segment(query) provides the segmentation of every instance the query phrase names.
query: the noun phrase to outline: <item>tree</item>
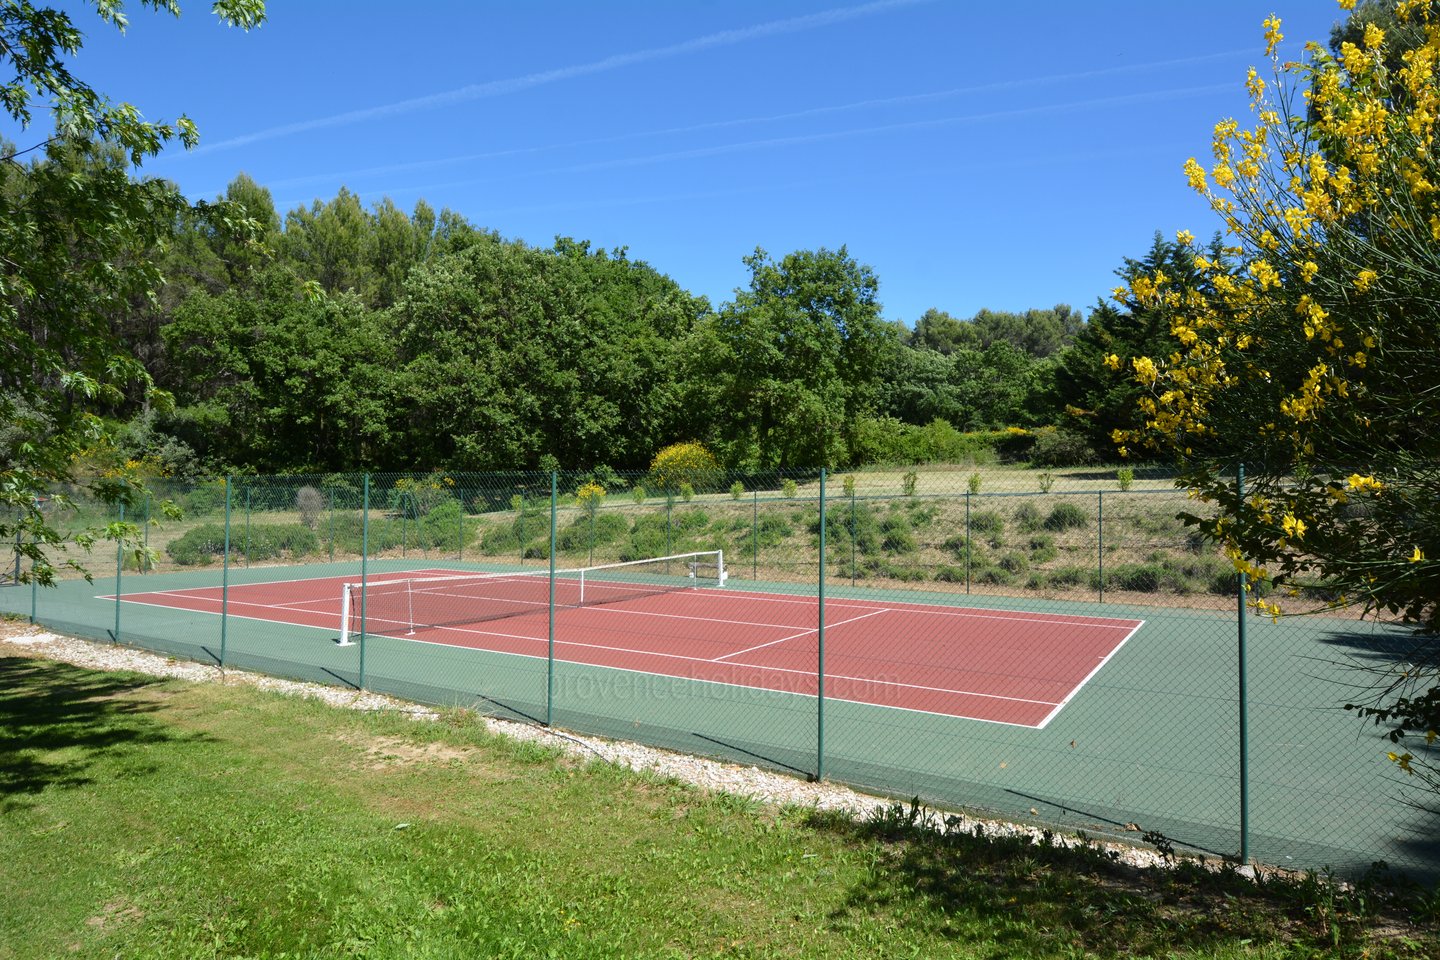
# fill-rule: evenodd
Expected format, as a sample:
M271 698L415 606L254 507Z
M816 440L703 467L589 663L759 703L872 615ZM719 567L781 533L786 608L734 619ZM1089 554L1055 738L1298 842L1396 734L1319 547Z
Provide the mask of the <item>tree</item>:
M1372 698L1352 706L1389 730L1399 767L1440 792L1440 768L1402 745L1433 741L1440 730L1440 669L1435 658L1440 620L1440 380L1440 303L1434 294L1440 270L1440 168L1434 147L1440 115L1440 21L1429 3L1405 2L1395 8L1397 21L1419 29L1396 70L1385 30L1370 21L1333 55L1310 43L1308 63L1281 63L1273 57L1281 26L1273 16L1264 23L1277 82L1272 87L1252 71L1248 83L1259 126L1247 131L1231 120L1216 127L1214 164L1208 170L1192 159L1185 165L1190 182L1226 221L1234 263L1196 255L1209 286L1197 289L1158 271L1129 283L1129 296L1173 311L1171 330L1183 347L1173 357L1125 357L1141 387L1145 424L1127 439L1175 456L1185 484L1218 507L1218 517L1188 519L1225 544L1239 570L1286 586L1321 590L1331 606L1358 604L1368 614L1393 617L1418 629L1416 660L1403 673L1380 676ZM1303 594L1281 604L1256 598L1254 604L1275 617L1293 610ZM1235 462L1244 460L1249 486L1242 497L1229 478ZM1310 102L1304 111L1292 107L1301 88Z
M54 135L29 147L0 146L0 343L0 422L9 438L0 475L0 540L19 536L21 552L32 560L36 579L49 584L55 573L47 548L60 538L37 504L53 484L71 480L74 457L108 430L102 414L134 394L163 405L142 365L125 348L114 325L130 303L153 296L161 281L155 262L157 243L185 205L173 189L155 180L132 180L126 167L155 154L172 139L191 147L198 137L193 123L183 115L173 125L144 122L132 105L111 102L70 72L63 59L79 52L83 37L68 13L55 8L8 2L0 22L0 60L11 65L15 75L0 89L0 104L22 129L29 129L37 99L54 114ZM222 21L248 29L264 20L262 0L220 0L212 6ZM127 24L118 4L96 0L94 7L102 21L121 29ZM124 476L95 482L96 492L112 501L127 495ZM148 0L145 6L177 13L176 3ZM135 530L116 527L104 532L122 537Z
M550 457L567 466L600 463L645 466L653 451L677 433L679 351L705 304L647 265L563 238L548 252L488 235L456 253L442 256L410 272L400 301L387 315L387 326L398 350L403 384L396 401L411 439L405 458L418 466L447 465L462 469L509 469Z
M918 349L929 349L947 356L959 348L972 348L979 345L979 335L974 325L958 319L943 311L931 307L920 317L908 338L909 345Z
M1111 355L1167 357L1183 346L1171 333L1171 323L1177 313L1165 304L1138 300L1130 291L1136 280L1162 274L1186 289L1202 289L1206 277L1196 265L1196 249L1184 240L1168 241L1157 232L1146 255L1141 259L1125 258L1116 274L1122 281L1114 300L1099 302L1071 345L1058 358L1055 374L1054 395L1068 427L1084 435L1097 450L1115 450L1114 432L1141 429L1145 418L1137 405L1143 390L1128 371L1113 369L1106 361ZM1223 257L1218 236L1208 248L1209 259L1219 262Z
M162 331L168 359L166 382L177 398L177 407L162 425L215 465L242 466L268 472L327 472L353 469L391 451L395 355L377 317L352 296L307 295L305 285L284 265L273 265L254 278L248 286L214 295L196 291L179 307Z
M967 418L952 421L953 425L968 430L1027 424L1026 408L1034 386L1033 375L1037 362L1005 339L997 339L982 350L959 350L952 357L951 383L957 406L968 413Z
M1006 342L1021 352L1040 359L1054 355L1070 343L1083 324L1083 316L1066 304L1059 304L1052 308L1043 310L1031 309L1020 314L982 310L971 320L980 349L987 348L997 342Z
M56 574L46 548L60 537L36 504L54 483L71 480L76 455L108 432L103 414L132 396L163 405L144 369L118 336L117 323L132 302L153 298L161 281L156 265L157 244L186 206L174 190L157 180L132 180L126 168L156 154L171 139L192 146L198 136L190 118L180 117L173 125L145 122L131 104L114 104L70 72L63 59L81 50L82 36L68 12L8 2L0 21L0 57L15 73L0 89L0 105L26 131L36 100L48 105L56 124L52 137L22 149L4 145L0 161L0 344L0 422L7 440L0 472L0 539L16 537L38 580L48 584ZM265 20L262 0L219 0L212 7L223 22L248 29ZM128 487L123 475L94 483L97 493L111 502L126 496ZM104 22L124 30L125 20L118 4L95 0L94 8ZM180 7L162 0L147 0L146 6L175 14ZM135 529L115 527L103 532L121 537ZM83 540L93 540L101 531L88 531Z
M871 268L857 262L843 248L793 252L777 262L761 249L743 260L751 272L750 285L721 309L702 332L691 357L699 366L686 379L703 384L714 413L715 446L729 463L758 466L834 464L846 460L858 416L874 406L880 391L880 377L895 331L881 319L877 280Z

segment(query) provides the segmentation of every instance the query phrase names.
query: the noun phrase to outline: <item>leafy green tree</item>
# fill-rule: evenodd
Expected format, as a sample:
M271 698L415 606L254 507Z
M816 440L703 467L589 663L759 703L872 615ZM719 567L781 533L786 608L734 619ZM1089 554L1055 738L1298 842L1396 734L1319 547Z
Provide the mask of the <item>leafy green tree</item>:
M369 241L366 245L365 254L371 277L370 295L367 302L378 308L389 307L399 298L404 281L410 270L425 260L430 255L430 244L435 228L436 214L423 200L417 203L413 214L407 216L387 197L377 204L372 214Z
M1049 309L1030 309L1021 314L981 310L971 322L979 348L984 349L997 342L1006 342L1022 353L1037 358L1045 358L1055 354L1068 345L1082 327L1084 317L1068 305L1059 304Z
M397 403L408 438L407 455L417 465L501 470L551 457L565 466L604 463L644 467L655 449L674 436L677 411L678 350L706 305L648 266L562 238L550 252L487 236L413 270L387 323L398 349L404 386Z
M958 349L979 347L979 335L974 325L958 319L943 311L931 307L917 321L908 338L908 344L917 349L927 349L943 355L949 355Z
M937 418L953 423L967 423L971 417L952 379L954 364L951 357L937 350L925 348L918 349L897 344L888 361L881 383L877 406L881 412L909 424L925 424Z
M700 365L688 377L705 382L714 413L715 445L729 463L757 466L834 464L848 459L853 430L860 415L874 406L880 394L884 362L895 336L894 328L881 319L877 280L871 268L855 261L843 247L791 253L777 262L761 249L743 260L751 272L750 286L722 308L702 333L690 357Z
M370 241L371 221L355 194L343 186L336 197L327 202L314 201L310 207L299 207L289 212L285 217L284 257L300 275L315 281L324 292L334 294L349 292L360 297L367 302L377 283L366 249Z
M952 421L954 426L969 430L1026 424L1029 399L1035 388L1034 371L1037 362L1005 339L993 342L982 350L960 350L952 358L951 380L958 406L968 414L964 420Z
M304 284L282 265L264 270L245 290L228 290L217 296L197 291L181 306L162 332L168 349L170 383L179 405L161 425L214 464L246 467L265 472L326 472L354 469L394 455L391 441L395 356L376 316L351 296L308 296Z
M38 498L58 483L70 481L76 456L109 430L104 414L136 396L162 406L147 372L118 336L114 321L132 301L152 297L162 281L155 262L157 245L185 205L173 189L155 180L132 180L126 164L138 164L174 139L193 146L198 134L184 115L173 124L146 123L133 105L111 102L71 72L65 61L81 49L83 36L67 10L8 2L0 19L0 62L8 63L14 74L0 89L0 104L23 131L29 129L36 100L51 111L55 126L51 137L23 147L0 145L0 343L0 422L9 438L0 475L0 538L8 541L18 533L39 581L51 582L55 572L46 547L60 538L38 506ZM212 6L222 21L249 29L263 21L261 0L220 0ZM127 23L117 4L96 0L93 6L102 21L121 29ZM124 476L95 482L96 492L110 501L127 495ZM135 528L116 527L83 535L132 536ZM150 0L145 6L177 12L177 4Z

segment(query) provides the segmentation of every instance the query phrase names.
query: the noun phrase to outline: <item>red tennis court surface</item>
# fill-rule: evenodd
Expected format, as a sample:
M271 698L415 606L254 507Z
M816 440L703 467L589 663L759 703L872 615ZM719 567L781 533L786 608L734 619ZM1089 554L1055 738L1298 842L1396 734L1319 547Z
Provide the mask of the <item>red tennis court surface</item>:
M1043 729L1137 630L1144 621L855 599L826 599L825 690L827 698ZM812 696L817 693L817 605L815 599L726 588L697 588L640 597L618 603L555 610L555 657L561 661ZM228 616L318 628L339 635L343 578L332 577L230 586L228 590ZM412 637L396 629L401 640L545 658L548 644L548 609L541 603L534 611L502 619L419 628ZM220 586L123 595L126 602L219 614L223 597ZM458 571L426 570L371 577L371 585L402 578L453 575ZM370 633L389 633L382 624L370 624Z

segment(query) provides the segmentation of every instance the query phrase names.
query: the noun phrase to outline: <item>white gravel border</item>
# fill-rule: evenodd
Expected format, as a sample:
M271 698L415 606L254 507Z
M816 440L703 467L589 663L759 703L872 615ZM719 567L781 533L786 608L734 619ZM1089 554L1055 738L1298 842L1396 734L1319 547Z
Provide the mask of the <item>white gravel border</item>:
M490 717L480 718L490 732L518 740L540 742L582 759L595 759L688 783L702 790L727 793L766 804L845 813L859 820L894 804L895 800L864 794L834 783L805 781L770 771L671 752L631 742L611 740ZM434 709L381 694L290 680L171 658L139 649L58 635L37 626L10 623L0 626L0 642L22 647L47 658L94 670L122 670L201 683L245 684L264 690L318 699L334 707L369 711L389 710L425 721L439 718ZM1091 839L1085 840L1040 827L941 812L950 829L971 833L979 826L990 836L1026 836L1038 843L1046 835L1053 844L1076 847L1088 844L1114 853L1120 861L1141 868L1167 866L1168 862L1155 850Z

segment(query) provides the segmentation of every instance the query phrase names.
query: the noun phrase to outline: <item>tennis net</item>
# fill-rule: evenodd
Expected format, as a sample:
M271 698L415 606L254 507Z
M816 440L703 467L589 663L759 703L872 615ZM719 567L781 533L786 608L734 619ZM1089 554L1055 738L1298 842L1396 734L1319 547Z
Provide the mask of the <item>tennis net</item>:
M343 585L340 644L354 643L360 633L396 637L413 637L418 631L471 624L543 611L551 604L551 578L549 570L392 578ZM722 586L726 579L723 551L706 551L554 571L554 603L557 610L614 603L685 589Z

